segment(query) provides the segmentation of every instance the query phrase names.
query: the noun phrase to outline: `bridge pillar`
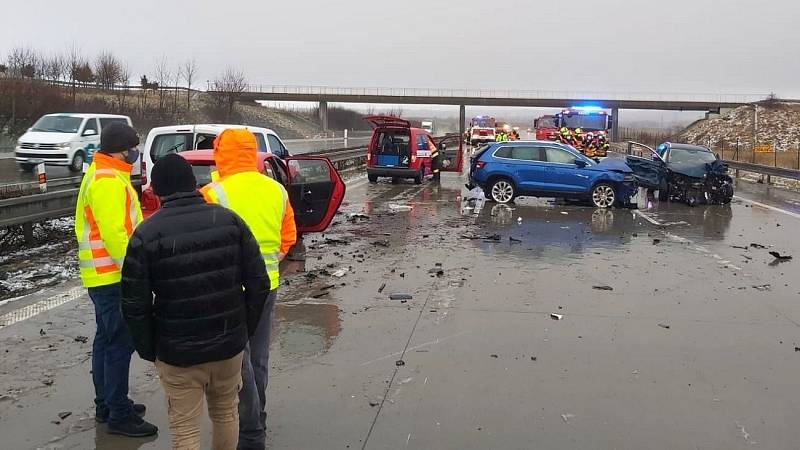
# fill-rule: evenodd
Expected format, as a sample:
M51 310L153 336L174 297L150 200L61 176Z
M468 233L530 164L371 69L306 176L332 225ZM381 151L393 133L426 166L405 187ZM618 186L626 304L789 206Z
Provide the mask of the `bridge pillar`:
M619 132L619 108L612 108L612 117L611 142L619 142L620 137Z
M463 138L466 132L465 127L466 116L465 109L465 105L460 105L459 110L459 134L460 138Z
M319 101L319 117L323 131L328 131L328 106L326 101Z

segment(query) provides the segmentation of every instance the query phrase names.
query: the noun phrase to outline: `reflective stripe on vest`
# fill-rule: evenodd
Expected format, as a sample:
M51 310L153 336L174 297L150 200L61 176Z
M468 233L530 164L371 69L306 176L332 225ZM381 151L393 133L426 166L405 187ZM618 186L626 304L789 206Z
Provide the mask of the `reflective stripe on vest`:
M209 190L213 192L216 197L217 203L222 206L228 208L230 207L228 199L223 187L219 182L214 182L208 185Z
M91 208L83 198L84 208L83 213L85 221L81 238L78 243L79 250L90 250L92 255L90 260L79 259L79 267L89 269L94 269L98 275L119 271L125 258L113 258L109 253L102 239ZM127 180L119 175L112 169L96 169L92 177L88 179L83 194L85 196L93 182L98 179L109 178L117 178L125 184L127 214L125 218L125 227L129 237L132 233L134 228L138 223L138 216L128 184Z

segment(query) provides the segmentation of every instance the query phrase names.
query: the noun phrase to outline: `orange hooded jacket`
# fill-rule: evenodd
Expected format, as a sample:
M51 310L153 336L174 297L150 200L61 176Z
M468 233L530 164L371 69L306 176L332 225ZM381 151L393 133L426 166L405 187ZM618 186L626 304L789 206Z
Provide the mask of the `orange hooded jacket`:
M266 232L262 223L253 223L258 215L256 210L264 208L274 208L279 205L270 204L267 197L259 195L259 191L280 189L283 194L282 217L280 229L280 254L285 255L297 241L297 233L294 212L284 187L271 178L258 172L257 167L257 142L255 136L247 129L226 129L214 140L214 156L219 176L218 182L228 191L229 208L241 216L251 229L259 243L263 241L261 234ZM208 202L215 202L209 192L212 185L207 185L201 191ZM246 194L246 198L237 199L232 197ZM249 192L243 193L242 188Z

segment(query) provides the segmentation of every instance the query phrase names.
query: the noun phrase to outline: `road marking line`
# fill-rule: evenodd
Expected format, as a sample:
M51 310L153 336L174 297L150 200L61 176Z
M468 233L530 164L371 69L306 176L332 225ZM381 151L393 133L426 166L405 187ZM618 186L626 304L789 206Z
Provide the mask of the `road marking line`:
M766 204L756 201L748 199L735 195L734 198L738 199L744 202L764 208L770 210L788 215L795 218L800 219L800 214L799 214Z
M81 287L74 287L64 293L59 294L0 316L0 328L2 328L25 320L79 298L84 295L84 289Z
M635 214L641 217L650 223L657 226L662 226L662 223L660 222L656 219L645 213L640 211L641 210L634 210L634 214Z

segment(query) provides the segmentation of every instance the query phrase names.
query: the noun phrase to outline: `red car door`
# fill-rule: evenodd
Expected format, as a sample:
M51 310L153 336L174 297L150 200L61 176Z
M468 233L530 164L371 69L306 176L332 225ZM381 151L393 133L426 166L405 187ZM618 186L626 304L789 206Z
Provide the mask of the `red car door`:
M298 232L305 233L324 231L331 223L345 195L346 187L340 176L328 158L308 156L291 156L283 160L288 170L288 181L285 185L295 213L295 220Z

